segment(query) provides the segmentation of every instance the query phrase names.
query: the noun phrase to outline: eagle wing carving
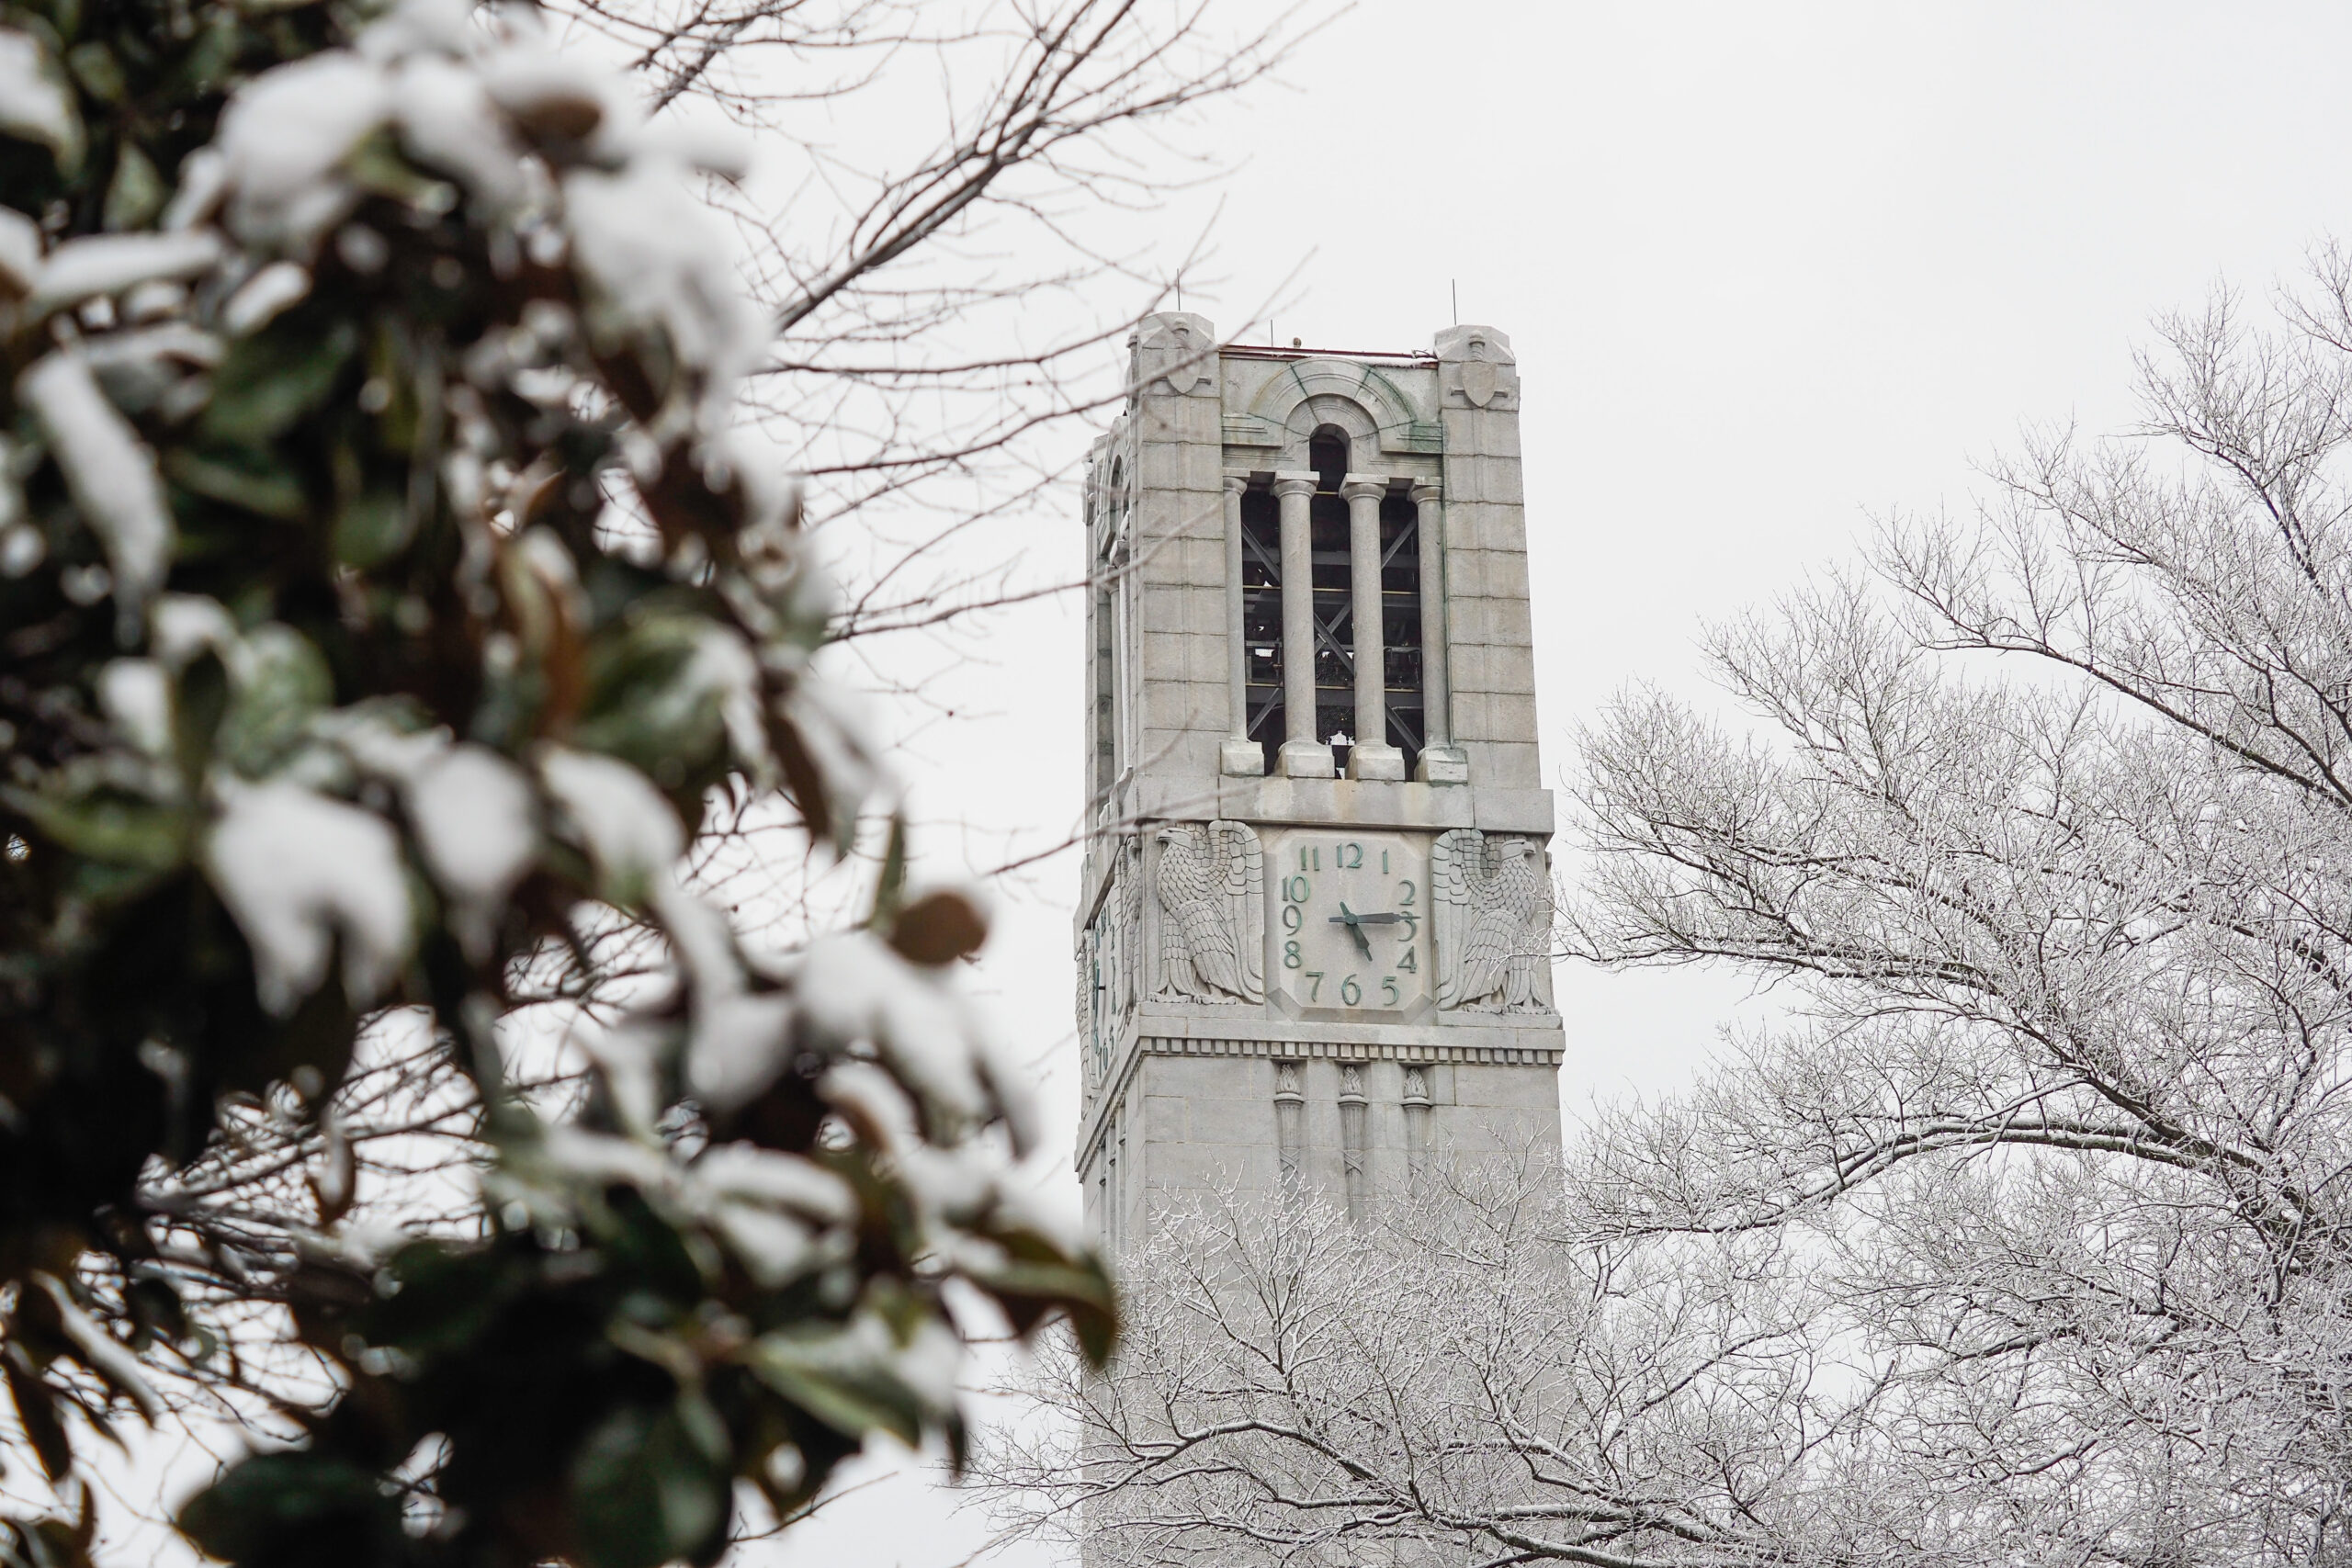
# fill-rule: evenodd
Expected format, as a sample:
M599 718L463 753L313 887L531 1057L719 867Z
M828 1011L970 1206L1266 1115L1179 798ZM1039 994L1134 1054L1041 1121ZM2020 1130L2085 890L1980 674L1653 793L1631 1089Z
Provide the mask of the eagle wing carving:
M1160 914L1160 995L1193 1000L1263 1000L1261 941L1254 938L1262 880L1261 859L1254 831L1241 824L1214 822L1202 826L1173 824L1159 829L1157 890Z
M1432 878L1438 901L1439 1004L1445 1008L1480 1010L1540 1011L1548 1009L1548 961L1552 906L1548 878L1534 843L1518 839L1490 841L1478 830L1464 829L1441 834L1432 851Z

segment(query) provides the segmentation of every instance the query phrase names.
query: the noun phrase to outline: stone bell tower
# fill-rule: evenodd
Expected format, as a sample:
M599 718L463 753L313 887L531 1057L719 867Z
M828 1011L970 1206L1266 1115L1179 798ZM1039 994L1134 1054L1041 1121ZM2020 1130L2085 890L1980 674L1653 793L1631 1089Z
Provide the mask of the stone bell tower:
M1275 1192L1295 1183L1358 1212L1437 1162L1558 1144L1556 1073L1565 1041L1549 974L1551 799L1539 768L1519 441L1519 379L1507 336L1482 325L1446 329L1430 351L1379 354L1219 344L1204 317L1166 312L1147 319L1131 343L1130 400L1091 454L1085 501L1093 579L1088 644L1088 784L1093 829L1077 921L1078 1010L1086 1091L1076 1161L1095 1232L1115 1249L1144 1236L1159 1195L1223 1183Z

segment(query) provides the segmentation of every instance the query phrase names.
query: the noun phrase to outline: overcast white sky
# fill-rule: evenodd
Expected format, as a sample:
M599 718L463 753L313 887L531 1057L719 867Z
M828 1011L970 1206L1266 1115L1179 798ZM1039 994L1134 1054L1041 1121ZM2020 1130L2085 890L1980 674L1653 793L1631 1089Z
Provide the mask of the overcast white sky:
M2352 236L2345 169L2352 160L2352 11L2340 6L2112 3L1691 5L1363 1L1311 43L1274 85L1217 111L1203 139L1242 164L1228 179L1143 221L1178 248L1220 200L1211 287L1188 286L1185 302L1232 335L1296 272L1273 334L1334 347L1419 347L1450 321L1449 281L1458 280L1461 316L1509 333L1523 374L1525 471L1546 768L1557 775L1577 721L1629 682L1696 687L1696 626L1845 558L1885 510L1967 506L1979 463L2034 421L2114 431L2132 421L2132 356L2155 312L2198 306L2221 279L2258 297L2335 229ZM995 719L935 744L915 782L918 804L997 827L1060 829L1078 812L1080 648L1075 602L1009 622L963 698ZM1597 1094L1661 1091L1687 1079L1745 992L1709 976L1562 976L1571 1115ZM1068 925L1075 867L1065 858L1008 898L987 968L1001 1025L1048 1064L1065 1145L1075 1109ZM745 1562L794 1568L946 1568L981 1538L919 1478L876 1484ZM1067 529L1032 541L1067 572L1081 558L1074 501Z

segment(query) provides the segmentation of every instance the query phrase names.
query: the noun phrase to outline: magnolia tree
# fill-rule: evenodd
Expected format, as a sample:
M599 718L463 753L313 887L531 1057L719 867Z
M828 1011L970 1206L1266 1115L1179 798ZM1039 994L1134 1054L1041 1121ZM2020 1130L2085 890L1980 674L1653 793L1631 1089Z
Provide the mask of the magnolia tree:
M841 304L1032 164L1068 166L1075 136L1234 84L1238 69L1154 85L1158 47L1121 42L1133 7L1085 6L1027 18L1030 61L982 124L1015 126L920 172L931 206L898 199L781 312L747 297L691 148L644 121L639 86L558 49L528 8L58 0L0 18L0 1362L24 1447L62 1506L0 1526L0 1558L71 1564L91 1549L93 1441L180 1406L242 1417L273 1438L187 1502L179 1524L209 1554L235 1562L649 1564L723 1555L747 1487L788 1517L873 1431L962 1447L955 1383L965 1334L1061 1314L1097 1358L1113 1322L1100 1267L1033 1208L1011 1166L1036 1133L1021 1074L980 1033L950 973L986 930L969 897L906 891L904 835L893 825L859 920L790 952L755 946L680 867L707 829L773 807L804 856L847 850L862 818L893 810L880 763L813 662L837 605L770 449L741 434L746 376L776 377L771 331ZM644 57L664 102L802 6L670 25ZM543 1073L513 1028L520 1001L601 1003L580 1059ZM390 1205L355 1201L402 1162L442 1177ZM923 468L902 425L871 472ZM983 443L962 432L927 461L966 472Z
M1600 964L1731 964L1774 987L1783 1022L1736 1043L1702 1084L1657 1107L1606 1111L1572 1149L1566 1183L1406 1205L1361 1234L1317 1216L1200 1219L1138 1266L1131 1336L1110 1377L1059 1380L1070 1470L1057 1482L1050 1450L1008 1448L991 1472L1031 1517L1087 1518L1148 1562L1176 1557L1597 1563L2333 1563L2352 1560L2352 260L2333 257L2268 331L2250 331L2233 299L2170 323L2143 366L2144 425L2117 441L2041 440L1997 470L1977 517L1894 522L1873 567L1720 630L1711 651L1742 723L1653 694L1622 699L1585 736L1576 775L1583 886L1563 903L1569 952Z

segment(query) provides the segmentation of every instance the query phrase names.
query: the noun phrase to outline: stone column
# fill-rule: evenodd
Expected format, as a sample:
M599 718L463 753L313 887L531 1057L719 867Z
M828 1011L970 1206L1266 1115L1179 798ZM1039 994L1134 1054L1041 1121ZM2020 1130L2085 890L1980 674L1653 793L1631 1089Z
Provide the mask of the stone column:
M1369 1210L1369 1178L1367 1168L1367 1105L1362 1064L1342 1064L1339 1107L1341 1127L1343 1183L1347 1211L1350 1221L1362 1222Z
M1318 480L1314 473L1277 473L1273 487L1280 507L1285 725L1285 739L1279 754L1280 773L1290 777L1330 778L1336 774L1330 748L1317 736L1316 659L1310 500Z
M1248 480L1246 475L1227 474L1224 478L1224 507L1227 604L1226 629L1229 718L1227 738L1221 748L1220 772L1227 776L1256 776L1265 773L1262 747L1249 739L1248 682L1248 654L1245 631L1244 542L1241 504Z
M1403 780L1402 752L1386 741L1379 507L1386 488L1385 479L1350 474L1340 491L1350 508L1356 736L1350 756L1349 776L1358 779Z
M1467 754L1453 743L1442 486L1424 479L1415 483L1410 493L1418 513L1424 742L1415 771L1421 781L1432 784L1464 784L1468 782Z

